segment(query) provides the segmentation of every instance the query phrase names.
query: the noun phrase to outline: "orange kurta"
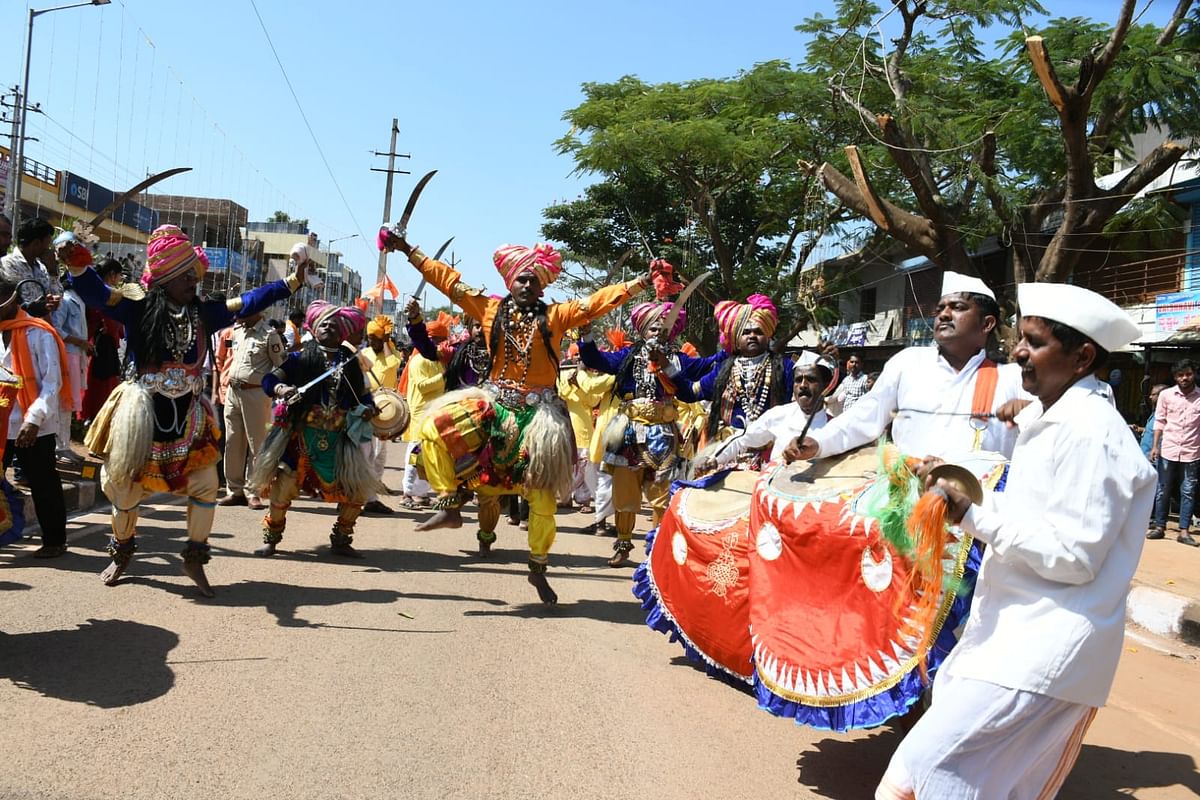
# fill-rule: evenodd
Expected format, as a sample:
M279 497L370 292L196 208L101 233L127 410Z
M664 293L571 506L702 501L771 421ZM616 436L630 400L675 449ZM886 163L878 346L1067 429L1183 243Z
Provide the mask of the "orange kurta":
M566 332L601 316L622 305L646 287L639 279L601 288L586 298L548 305L547 321L551 336L551 345L560 352L562 338ZM426 257L415 249L409 259L429 282L470 315L481 321L485 331L490 331L501 302L462 282L460 273L445 263ZM533 336L531 363L525 381L525 389L548 389L556 386L556 371L541 336ZM520 381L522 366L509 362L494 355L490 378L494 381Z

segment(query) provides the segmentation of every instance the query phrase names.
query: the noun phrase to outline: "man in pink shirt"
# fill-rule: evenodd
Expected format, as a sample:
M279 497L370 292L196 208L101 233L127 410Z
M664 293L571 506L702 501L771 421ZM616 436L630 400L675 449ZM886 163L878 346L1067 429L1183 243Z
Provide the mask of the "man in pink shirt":
M1154 438L1149 460L1157 466L1158 484L1153 517L1146 539L1162 539L1172 495L1176 485L1180 484L1179 543L1200 547L1200 542L1191 536L1189 530L1192 519L1198 471L1200 471L1200 391L1196 386L1196 368L1194 362L1184 359L1173 365L1172 371L1176 386L1161 392L1156 407Z

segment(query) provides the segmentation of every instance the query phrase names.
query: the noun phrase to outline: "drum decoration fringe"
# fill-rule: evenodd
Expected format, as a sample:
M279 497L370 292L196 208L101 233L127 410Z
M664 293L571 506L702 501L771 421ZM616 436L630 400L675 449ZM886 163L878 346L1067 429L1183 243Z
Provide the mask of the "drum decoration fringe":
M24 496L6 479L0 477L0 547L19 540L23 537L25 528L24 509Z
M878 444L879 474L887 479L877 482L864 500L864 513L878 520L881 533L897 552L907 557L911 557L913 542L907 530L907 522L920 496L920 482L915 473L916 466L920 463L919 459L904 458L897 447L883 437Z
M944 573L942 557L950 537L947 521L948 499L938 491L928 491L918 500L908 521L908 531L913 541L912 566L907 577L905 595L915 597L916 601L909 612L912 623L907 632L916 635L926 632L917 651L922 679L928 680L927 665L928 650L932 643L935 621L942 599L943 592L958 591L958 582L954 576Z
M877 727L896 717L904 715L923 695L927 682L918 669L913 669L904 675L898 683L855 702L840 706L820 707L793 702L773 693L755 674L754 689L759 708L775 716L791 718L799 725L840 733ZM928 652L926 661L928 678L932 679L957 641L956 630L967 617L971 603L973 586L965 579L962 584L967 588L955 597ZM972 577L978 573L982 556L980 544L974 543L968 553L963 575Z
M754 681L730 672L698 649L681 630L669 612L660 601L659 593L655 584L649 557L657 538L658 528L646 534L646 559L634 570L632 593L640 602L642 610L646 613L646 625L653 630L667 635L671 643L679 642L689 660L703 664L706 674L742 690L749 690ZM687 487L704 489L720 482L733 470L726 469L692 481L680 480L672 482L670 492L672 496L680 488Z

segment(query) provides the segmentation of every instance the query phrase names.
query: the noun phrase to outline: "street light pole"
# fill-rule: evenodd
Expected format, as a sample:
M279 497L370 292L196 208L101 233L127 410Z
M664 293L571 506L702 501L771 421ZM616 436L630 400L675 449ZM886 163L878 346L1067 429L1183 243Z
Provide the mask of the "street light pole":
M17 129L16 140L11 143L10 152L11 159L10 172L11 188L8 193L11 223L14 231L19 224L21 191L23 183L26 124L31 66L31 56L34 22L37 16L51 12L92 5L108 5L112 0L89 0L89 1L39 10L29 9L25 60L21 95L15 104L14 113L19 114L20 123Z
M323 287L323 299L328 300L329 296L329 264L332 253L332 245L337 242L359 237L357 233L333 239L326 242L326 252L327 256L326 269L326 280Z

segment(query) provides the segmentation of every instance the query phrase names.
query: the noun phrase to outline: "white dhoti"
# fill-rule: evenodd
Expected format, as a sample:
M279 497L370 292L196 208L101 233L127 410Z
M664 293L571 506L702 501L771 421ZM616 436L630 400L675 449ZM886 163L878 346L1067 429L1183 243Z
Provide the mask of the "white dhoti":
M374 436L370 441L363 444L363 451L372 467L374 474L379 485L384 486L384 473L386 468L387 450L387 441ZM368 503L379 500L377 492L373 491L367 499Z
M613 497L613 485L611 473L600 470L595 463L589 462L597 473L597 487L595 493L595 509L594 520L599 522L614 514Z
M408 497L424 497L430 494L432 490L429 483L420 477L417 470L417 466L413 461L413 450L420 444L419 440L407 443L405 462L405 468L402 486L403 494Z
M592 502L596 494L598 469L596 464L590 461L587 448L578 448L572 487L571 498L575 503L581 506Z
M944 797L959 800L1048 800L1056 795L1076 761L1085 734L1098 709L1026 691L1011 689L987 682L941 674L934 683L932 705L899 745L875 794L876 800L936 800Z

